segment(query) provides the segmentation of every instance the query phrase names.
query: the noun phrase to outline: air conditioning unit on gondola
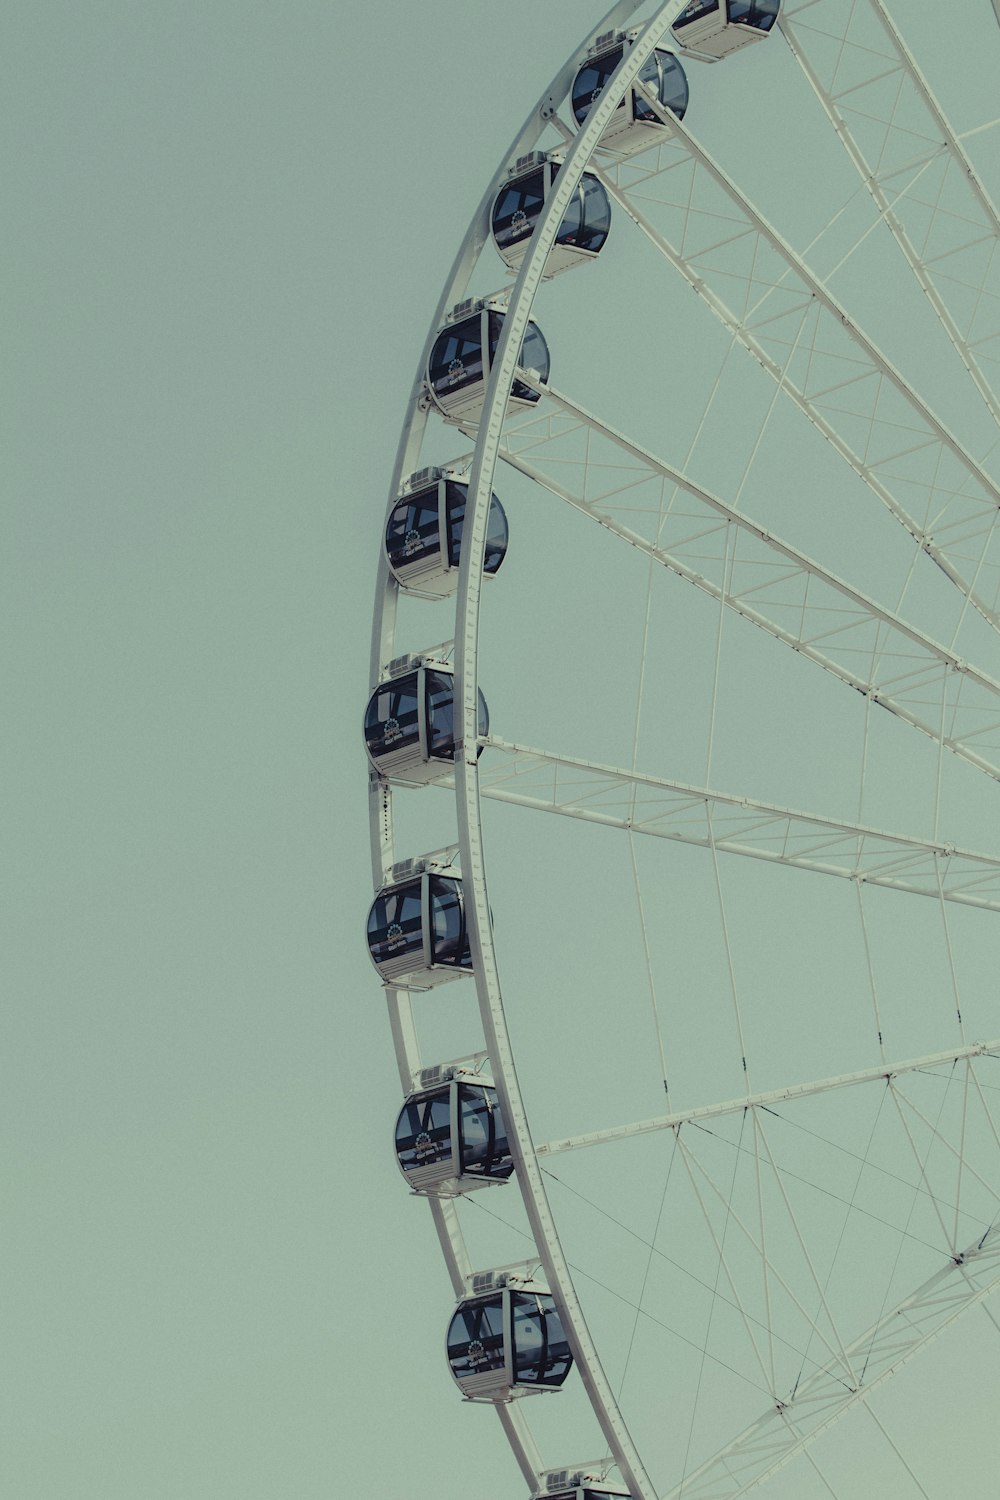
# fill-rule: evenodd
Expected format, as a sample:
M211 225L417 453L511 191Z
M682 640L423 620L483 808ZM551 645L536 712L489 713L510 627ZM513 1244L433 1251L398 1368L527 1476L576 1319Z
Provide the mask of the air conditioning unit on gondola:
M624 1488L600 1477L601 1469L607 1467L606 1462L549 1471L544 1476L544 1489L535 1492L531 1500L629 1500L629 1492Z

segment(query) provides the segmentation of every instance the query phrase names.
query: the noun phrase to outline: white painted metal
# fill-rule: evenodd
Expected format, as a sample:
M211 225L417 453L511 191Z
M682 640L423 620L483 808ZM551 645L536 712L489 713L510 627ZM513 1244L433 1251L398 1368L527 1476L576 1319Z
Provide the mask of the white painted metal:
M677 1128L684 1124L737 1113L759 1107L766 1107L812 1095L872 1082L885 1082L902 1075L978 1056L1000 1055L1000 1040L994 1040L910 1060L750 1095L716 1104L701 1106L626 1125L538 1144L535 1149L538 1156L552 1155L614 1142L642 1134Z
M1000 910L1000 857L791 809L765 802L519 745L492 736L484 742L504 756L479 772L482 796L612 827L674 840L919 895L994 911Z
M944 745L994 778L1000 778L1000 683L856 589L600 419L554 387L538 385L546 397L540 413L504 429L500 458L761 628L936 741L941 741L942 714L950 727ZM651 513L649 536L624 523L613 504L645 479L660 478L682 491L693 503L664 515ZM607 476L612 465L604 464L598 498L589 498L591 475L608 449L617 450L617 464L631 464L617 484ZM567 459L567 441L575 427L581 438L579 463ZM738 546L731 543L730 527L741 533ZM604 448L594 448L594 436L605 441ZM548 448L557 455L548 463Z
M699 143L682 121L675 121L670 142L659 148L657 164L641 175L626 162L595 171L611 195L706 302L716 316L767 371L907 531L993 626L1000 629L1000 559L989 551L996 539L1000 488L926 404L835 297ZM920 492L926 519L915 516L907 491ZM849 436L843 402L849 389L854 403ZM653 203L666 211L670 226L652 221ZM651 109L668 119L649 89L644 92ZM738 297L730 295L735 280L741 288ZM725 250L725 268L720 270L719 252Z
M793 0L783 6L778 25L875 203L994 418L1000 422L1000 367L988 347L1000 334L1000 215L939 103L881 0L817 7L813 0ZM830 42L839 42L832 74L824 83L819 54L830 55ZM947 249L938 242L928 254L929 223L948 233ZM975 315L962 310L963 292L975 299ZM964 259L973 259L978 275L964 269ZM845 61L844 82L837 77ZM941 201L946 187L950 205Z
M727 18L727 0L723 0L720 7L688 23L673 33L673 40L683 47L685 55L690 54L706 62L715 62L744 47L767 39L768 33L748 25L730 22Z
M843 1381L841 1367L830 1366L805 1377L792 1400L775 1402L757 1421L675 1489L664 1500L735 1500L763 1483L853 1406L866 1400L884 1382L970 1308L982 1303L1000 1284L1000 1228L993 1228L976 1240L848 1347L847 1356L862 1363L865 1373L853 1387Z

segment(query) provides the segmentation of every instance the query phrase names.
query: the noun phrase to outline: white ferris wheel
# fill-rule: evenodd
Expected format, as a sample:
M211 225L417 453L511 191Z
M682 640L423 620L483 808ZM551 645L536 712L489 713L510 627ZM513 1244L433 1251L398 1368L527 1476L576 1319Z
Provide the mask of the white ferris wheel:
M959 1498L996 1482L995 1409L1000 1374L1000 794L1000 218L988 181L1000 134L983 108L1000 56L1000 36L988 0L960 0L929 53L937 7L872 0L620 0L574 50L514 139L467 230L429 329L399 444L377 581L367 739L374 887L367 941L385 989L403 1094L395 1139L402 1176L429 1204L456 1298L441 1314L448 1365L464 1399L495 1407L530 1494L561 1500L734 1500L738 1495Z

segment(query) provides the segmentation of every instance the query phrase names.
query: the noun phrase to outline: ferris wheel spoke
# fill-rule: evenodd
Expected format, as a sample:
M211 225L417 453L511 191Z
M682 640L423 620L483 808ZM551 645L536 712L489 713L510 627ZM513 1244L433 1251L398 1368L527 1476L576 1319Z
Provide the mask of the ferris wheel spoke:
M957 136L881 0L855 4L794 0L783 7L778 25L876 205L993 416L1000 419L1000 215Z
M1000 488L936 416L830 292L679 121L663 110L648 89L648 105L671 127L672 139L636 162L609 163L596 171L605 187L656 248L690 283L718 318L779 385L971 603L994 627L1000 628L1000 544L996 536Z
M726 1326L717 1330L737 1374L752 1385L764 1377L774 1400L768 1412L670 1493L714 1500L741 1494L771 1474L958 1316L1000 1283L1000 1249L995 1182L1000 1151L992 1117L969 1112L970 1080L981 1057L998 1057L1000 1040L725 1102L535 1148L543 1161L563 1151L627 1140L646 1131L670 1128L688 1174L686 1183L676 1179L667 1207L672 1231L663 1249L654 1241L652 1252L711 1290L714 1266L725 1287L718 1309ZM853 1298L843 1295L862 1245L873 1290L868 1313L852 1316ZM663 1315L663 1286L643 1301L640 1311L655 1326ZM896 1112L882 1105L891 1096L910 1111L911 1122L901 1135ZM873 1121L853 1142L844 1124L861 1116ZM949 1162L958 1151L966 1161L966 1178L957 1182ZM902 1298L892 1289L899 1275L919 1290ZM711 1315L704 1332L706 1356L714 1359ZM944 1221L951 1208L962 1239ZM844 1263L840 1253L848 1243L854 1247ZM908 1251L903 1264L892 1242Z
M866 1373L854 1389L844 1386L840 1365L834 1363L803 1378L792 1398L777 1402L745 1431L668 1494L668 1500L735 1500L782 1467L858 1402L866 1401L876 1388L969 1309L984 1302L1000 1283L1000 1229L992 1229L968 1246L959 1258L950 1260L911 1295L883 1316L875 1326L852 1343L847 1350L852 1359L860 1357Z
M496 800L731 853L990 910L1000 910L1000 858L914 837L797 811L748 798L548 752L489 737L482 742L502 756L484 764L479 774L482 795ZM450 776L438 784L451 785Z
M735 1227L750 1250L754 1263L760 1262L766 1276L771 1278L804 1322L811 1321L801 1300L767 1252L762 1228L758 1236L743 1220L732 1200L713 1179L712 1175L687 1147L682 1136L678 1134L678 1145L712 1240L735 1301L739 1306L765 1380L769 1378L751 1329L751 1320L742 1305L738 1280L725 1262L724 1252L706 1209L706 1199L714 1201L724 1214L726 1223ZM831 1317L821 1325L812 1319L813 1331L824 1345L833 1366L840 1368L840 1380L856 1381L850 1358ZM777 1393L773 1368L773 1328L770 1318L766 1326L772 1341L772 1368L769 1388L777 1400ZM796 1239L812 1270L807 1251L796 1226ZM751 1153L758 1164L761 1158L755 1149ZM754 1111L754 1129L758 1128L759 1122ZM789 1211L793 1224L794 1215Z
M1000 1057L1000 1038L908 1060L884 1063L872 1068L744 1096L726 1101L674 1112L629 1124L542 1143L536 1146L536 1155L549 1156L615 1142L639 1135L674 1129L686 1124L738 1114L748 1109L769 1108L797 1099L871 1083L882 1083L910 1073L922 1072L980 1056Z
M921 632L619 432L561 392L538 385L548 398L544 412L507 427L501 449L502 460L652 558L936 741L943 736L946 747L994 777L1000 777L1000 683Z

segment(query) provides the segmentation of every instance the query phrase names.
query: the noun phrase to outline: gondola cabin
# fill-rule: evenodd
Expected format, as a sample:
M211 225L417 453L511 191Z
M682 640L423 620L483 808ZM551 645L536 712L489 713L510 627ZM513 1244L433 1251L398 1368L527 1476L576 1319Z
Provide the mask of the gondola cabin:
M500 1403L527 1394L559 1389L572 1367L572 1356L552 1295L528 1284L515 1283L478 1296L467 1297L459 1304L447 1332L447 1357L454 1378L467 1400Z
M375 967L385 984L424 991L472 972L472 959L465 918L461 879L432 870L424 870L408 878L381 888L370 909L367 924L368 951Z
M408 479L388 519L385 535L385 550L390 570L403 589L425 597L446 598L456 590L468 489L451 471L432 468L419 471ZM497 572L506 554L508 539L507 517L498 498L493 494L488 515L484 575L491 576Z
M512 271L518 269L529 247L534 230L562 163L560 155L532 152L518 160L494 202L491 220L493 239L499 254ZM611 219L611 204L604 187L592 173L584 173L569 204L546 262L544 277L550 278L562 271L595 259L607 240Z
M649 103L632 88L626 94L616 109L601 139L601 145L621 155L631 155L661 142L669 133L669 128L658 117ZM639 32L606 32L590 50L574 81L571 98L575 119L581 126ZM649 57L639 73L639 79L653 90L662 107L682 120L688 104L689 90L684 68L672 53L657 49Z
M395 1150L400 1169L413 1192L452 1196L508 1180L515 1169L495 1088L471 1074L457 1073L432 1088L413 1093L405 1101L395 1128Z
M370 761L380 775L391 781L412 784L426 784L446 776L454 766L455 745L454 675L449 665L419 658L401 658L397 670L376 688L369 699L364 718L365 747ZM481 736L489 732L489 716L485 700L480 691L478 723Z
M434 342L428 364L426 382L432 400L446 418L460 422L477 423L484 403L487 383L500 339L505 312L502 302L494 299L473 300L457 305ZM518 364L522 371L532 373L542 383L548 378L549 352L543 336L535 324L529 321L520 349ZM529 408L539 401L539 394L523 380L515 377L508 403L509 409Z
M672 29L677 42L703 60L716 61L747 45L764 39L774 26L780 9L780 0L692 0L674 23Z

